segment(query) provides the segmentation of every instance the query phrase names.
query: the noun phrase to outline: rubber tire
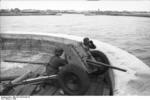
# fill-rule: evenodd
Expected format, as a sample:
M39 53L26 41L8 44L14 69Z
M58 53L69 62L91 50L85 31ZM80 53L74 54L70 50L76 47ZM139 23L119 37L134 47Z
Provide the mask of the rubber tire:
M96 60L97 61L110 65L110 62L107 57L103 52L96 50L92 51L91 52L92 55ZM110 93L108 94L112 96L113 94L113 88L111 80L109 75L108 68L106 68L103 72L101 71L100 70L99 74L105 74L105 77L108 77L103 79L107 82L105 83L108 83L110 87L109 86L110 90Z
M60 86L63 90L66 95L82 95L86 93L90 85L90 82L89 77L87 72L83 70L84 69L79 66L72 64L66 64L68 65L64 66L64 68L60 71L58 75L58 79ZM79 81L80 85L80 89L77 91L73 91L68 88L65 83L64 78L70 75L68 75L69 74L73 74L77 76L80 82Z
M92 51L90 51L92 55L96 60L106 64L110 64L110 63L107 57L103 52L96 50Z
M110 64L110 63L106 55L102 52L95 50L93 51L91 51L92 56L97 60L95 61L101 62L106 64ZM103 74L109 69L107 67L103 67L103 66L98 70L98 74ZM96 71L96 73L97 73L97 72Z

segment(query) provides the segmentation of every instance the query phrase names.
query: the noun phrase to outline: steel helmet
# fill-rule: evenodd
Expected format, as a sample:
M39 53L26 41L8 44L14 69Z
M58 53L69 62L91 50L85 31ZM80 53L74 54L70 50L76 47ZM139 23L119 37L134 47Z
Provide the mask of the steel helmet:
M64 50L60 47L56 47L54 51L56 55L62 53Z
M86 45L90 44L89 43L89 39L90 38L86 37L83 39L83 43Z

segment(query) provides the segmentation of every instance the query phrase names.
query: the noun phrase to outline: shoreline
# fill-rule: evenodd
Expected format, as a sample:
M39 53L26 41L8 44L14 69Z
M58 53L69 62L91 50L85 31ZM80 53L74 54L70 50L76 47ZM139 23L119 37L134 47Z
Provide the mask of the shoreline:
M113 16L126 16L141 17L150 17L150 12L135 12L121 11L122 12L116 11L83 11L79 12L75 11L69 12L71 11L59 11L55 12L57 11L53 12L54 11L49 12L43 11L44 12L40 11L42 12L38 11L37 12L33 11L30 11L26 12L20 11L16 11L16 12L4 10L5 11L1 10L0 11L0 16L61 16L65 14L80 14L86 16L100 16L104 15Z
M88 14L90 15L85 14L81 14L79 15L90 16L123 16L136 17L145 17L150 18L150 15L125 15L119 14L121 15L108 14L97 14L99 15L95 14ZM47 15L43 14L39 15L41 14L38 15L34 14L28 15L26 14L20 15L6 14L0 14L0 16L62 16L64 14L60 15ZM73 15L73 14L72 13L72 15Z

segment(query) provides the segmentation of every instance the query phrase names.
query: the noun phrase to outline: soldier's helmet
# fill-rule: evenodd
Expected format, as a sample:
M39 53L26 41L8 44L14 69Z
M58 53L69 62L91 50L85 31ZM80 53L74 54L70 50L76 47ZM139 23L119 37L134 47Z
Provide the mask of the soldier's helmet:
M86 36L83 40L84 45L88 45L89 43L89 38L87 37Z
M60 47L57 47L57 49L56 47L54 51L55 55L61 55L62 54L64 50Z

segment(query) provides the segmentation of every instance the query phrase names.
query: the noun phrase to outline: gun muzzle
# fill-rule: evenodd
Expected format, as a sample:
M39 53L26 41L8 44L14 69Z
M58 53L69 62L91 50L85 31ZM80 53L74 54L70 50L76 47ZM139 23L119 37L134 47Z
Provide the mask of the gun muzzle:
M118 70L125 72L127 72L127 70L120 68L110 65L100 62L94 61L92 61L88 59L87 58L86 62L95 66L100 67L104 66L110 68Z

